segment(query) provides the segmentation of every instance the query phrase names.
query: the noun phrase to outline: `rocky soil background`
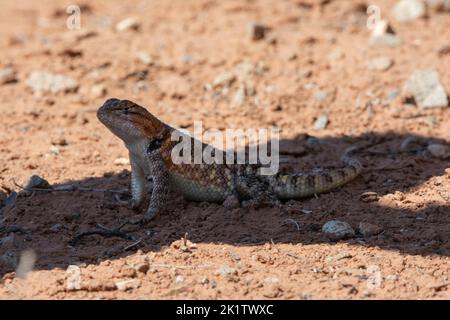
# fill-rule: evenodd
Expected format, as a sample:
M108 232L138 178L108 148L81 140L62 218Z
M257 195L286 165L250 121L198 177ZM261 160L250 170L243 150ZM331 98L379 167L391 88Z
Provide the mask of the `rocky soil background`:
M446 0L356 1L318 0L275 1L263 0L83 1L72 7L73 2L51 0L43 2L1 0L0 28L0 298L91 299L153 299L214 298L345 299L450 298L450 172L449 168L450 112L448 97L450 90L450 2ZM285 203L287 214L273 208L228 209L219 204L188 202L175 195L169 211L142 228L120 224L140 216L126 205L130 176L127 153L122 143L97 121L95 111L109 96L137 101L163 120L179 128L192 129L194 121L203 121L204 128L281 128L282 170L297 171L338 165L339 155L352 144L361 147L358 157L365 166L361 178L326 195ZM78 237L82 232L103 233Z

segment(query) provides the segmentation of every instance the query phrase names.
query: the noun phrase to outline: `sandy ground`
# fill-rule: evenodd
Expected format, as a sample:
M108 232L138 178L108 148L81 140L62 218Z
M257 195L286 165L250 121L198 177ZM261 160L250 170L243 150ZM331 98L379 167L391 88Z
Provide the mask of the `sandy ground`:
M136 240L91 235L71 245L70 240L81 232L95 230L97 223L112 229L140 216L110 192L92 191L21 192L15 203L0 210L0 298L77 299L252 299L256 298L303 299L431 299L450 298L450 173L448 160L435 158L423 151L429 143L450 143L450 108L424 109L408 104L403 94L387 101L388 94L400 89L414 70L436 69L445 88L450 92L450 54L441 49L450 44L450 13L430 11L427 17L402 24L391 17L390 11L395 1L233 1L198 0L150 1L109 1L81 2L81 30L68 30L66 7L74 1L49 1L41 2L0 0L0 69L13 67L17 80L0 86L0 201L19 189L34 173L46 179L54 187L74 186L89 189L129 190L130 173L125 146L96 119L95 111L108 97L127 98L147 107L154 115L175 126L192 129L193 121L203 121L204 128L281 128L282 170L295 171L337 166L340 153L351 144L377 144L358 156L365 168L360 178L335 191L309 199L286 202L287 214L275 208L227 210L219 204L189 202L175 195L168 214L160 216L143 228L127 226L122 230ZM369 47L365 8L370 4L379 5L383 19L388 19L403 43L395 47ZM56 93L33 92L26 82L32 72L40 70L69 77L77 81L77 89ZM251 65L246 99L239 102L240 79L224 87L211 86L218 75ZM330 241L321 231L322 225L329 220L347 221L357 232L350 240ZM257 21L271 28L262 41L251 40L247 24ZM369 70L368 60L385 55L395 62L387 71ZM131 17L136 18L139 28L119 32L114 28L119 21ZM365 236L358 231L361 221L379 226L381 233ZM418 147L409 152L402 151L401 143L413 136ZM330 121L324 129L314 130L315 120L325 113ZM136 56L143 50L154 60L146 64ZM361 194L374 191L378 196L368 202Z

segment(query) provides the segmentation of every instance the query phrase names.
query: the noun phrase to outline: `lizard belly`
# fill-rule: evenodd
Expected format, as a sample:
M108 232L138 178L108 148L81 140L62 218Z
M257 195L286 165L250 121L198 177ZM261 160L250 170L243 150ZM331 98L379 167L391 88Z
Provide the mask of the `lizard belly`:
M195 201L216 202L223 202L227 197L230 193L225 189L217 186L211 185L206 185L192 179L190 179L178 173L170 172L170 181L172 188L176 191L180 193L187 199Z

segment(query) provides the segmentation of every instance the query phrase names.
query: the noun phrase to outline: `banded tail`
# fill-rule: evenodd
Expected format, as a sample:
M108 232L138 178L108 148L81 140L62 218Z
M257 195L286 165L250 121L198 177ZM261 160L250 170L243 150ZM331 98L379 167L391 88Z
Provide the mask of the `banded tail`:
M287 199L302 198L312 196L316 194L327 192L343 185L357 177L363 168L360 162L350 156L350 151L348 151L342 156L341 160L345 165L343 168L326 170L319 172L300 174L287 174L275 176L274 175L272 184L275 194L281 199Z

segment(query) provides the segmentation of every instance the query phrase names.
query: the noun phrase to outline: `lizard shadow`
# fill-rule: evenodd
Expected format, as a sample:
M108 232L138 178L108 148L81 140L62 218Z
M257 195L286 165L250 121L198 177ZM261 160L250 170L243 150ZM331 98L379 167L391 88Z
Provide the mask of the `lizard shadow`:
M87 192L79 190L64 192L36 192L31 196L19 196L15 204L4 210L0 220L4 226L16 226L8 233L5 228L0 235L0 274L11 269L13 264L3 261L6 254L12 254L12 259L16 259L25 248L33 248L39 256L36 269L51 269L81 262L94 263L131 254L138 249L145 251L157 251L179 239L187 232L193 243L224 243L239 246L251 246L267 242L298 244L332 243L321 231L322 224L330 220L342 220L348 222L356 231L355 237L343 241L356 245L394 250L409 254L450 256L450 199L448 175L448 160L431 157L426 150L426 145L430 143L450 144L446 141L430 137L390 132L385 134L371 133L354 136L316 138L304 135L280 142L282 171L303 171L330 165L337 165L338 155L350 145L367 144L372 145L356 155L364 165L363 175L348 184L329 193L306 199L292 200L285 203L286 213L274 208L240 208L229 211L219 204L189 202L176 195L168 212L157 217L144 227L124 226L123 231L142 241L138 243L116 237L107 238L97 235L91 235L83 238L74 246L69 245L70 240L80 232L92 230L99 224L113 228L130 219L137 219L140 215L124 205L120 205L115 194L107 192ZM64 184L78 187L100 189L128 189L130 177L128 169L118 173L107 173L102 177L71 181ZM361 221L381 227L382 233L364 237L359 231ZM359 195L369 191L377 193L370 203ZM337 156L330 157L331 152Z

